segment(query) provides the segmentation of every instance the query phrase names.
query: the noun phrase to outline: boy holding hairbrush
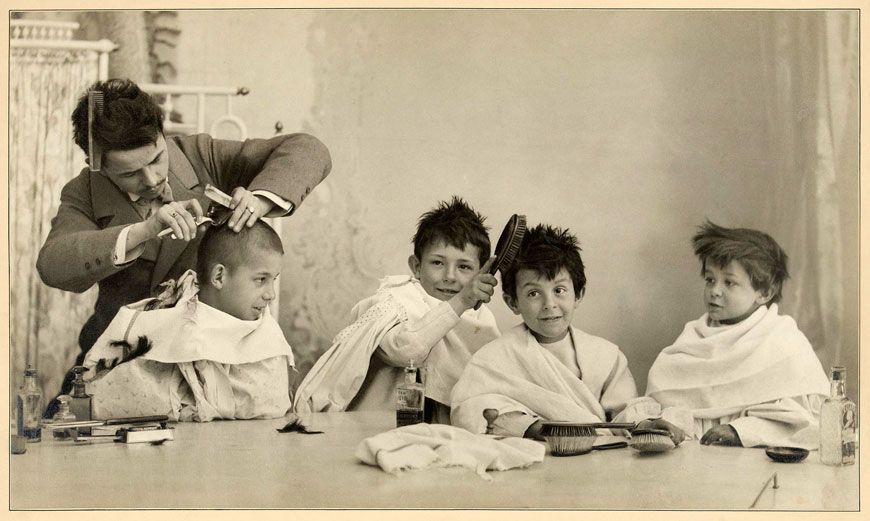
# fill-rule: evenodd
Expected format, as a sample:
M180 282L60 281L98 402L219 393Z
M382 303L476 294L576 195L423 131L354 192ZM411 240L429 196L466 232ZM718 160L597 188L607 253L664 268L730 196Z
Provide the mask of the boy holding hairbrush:
M640 421L638 428L664 428L677 435L700 439L700 443L748 447L780 445L816 449L818 444L820 406L829 389L827 377L809 342L791 317L779 314L777 303L781 298L783 282L788 276L786 254L771 236L757 230L721 227L708 221L701 226L692 241L705 283L704 300L707 312L698 319L688 323L674 344L662 350L650 369L646 396L626 406L621 420Z
M396 406L396 386L403 381L404 368L411 364L425 367L426 422L450 424L449 397L453 386L473 354L483 345L498 337L499 333L493 315L485 305L474 309L478 302L490 302L497 280L487 271L495 259L490 257L490 243L483 217L456 196L449 202L443 202L420 218L413 240L414 252L407 261L413 276L392 276L383 279L376 294L359 302L352 311L355 321L337 335L332 346L318 360L298 388L294 405L296 411L394 410Z
M636 387L625 357L615 344L572 327L572 319L585 291L586 277L576 237L566 230L539 224L525 234L515 261L502 272L503 298L514 313L522 316L523 322L484 347L474 355L453 390L451 398L453 424L475 433L483 433L488 426L483 413L487 408L499 412L493 423L493 434L514 436L537 437L542 429L542 421L605 422L621 411L627 402L637 396Z

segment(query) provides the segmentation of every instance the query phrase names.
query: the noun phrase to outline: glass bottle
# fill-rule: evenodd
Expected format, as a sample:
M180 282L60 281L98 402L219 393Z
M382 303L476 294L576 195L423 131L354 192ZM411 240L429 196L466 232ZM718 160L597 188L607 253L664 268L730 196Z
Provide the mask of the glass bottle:
M77 420L76 416L71 411L70 407L71 397L67 395L58 395L59 407L58 412L53 416L52 421L54 423L58 423L73 422ZM68 429L53 429L53 436L55 440L64 440L72 438L72 432Z
M37 382L37 375L35 370L32 365L28 365L24 374L24 383L17 396L18 435L26 437L27 442L37 442L41 441L41 420L43 396Z
M397 386L397 404L396 409L397 427L416 424L423 422L424 406L424 386L416 380L418 371L414 366L412 359L407 367L405 368L404 381Z
M857 409L855 404L845 396L845 385L846 371L844 367L835 366L831 370L831 396L825 399L821 407L820 428L820 446L819 450L822 463L829 465L847 465L855 463L857 434Z
M93 419L93 409L92 396L86 393L86 387L83 378L83 374L86 369L82 366L75 366L73 370L75 377L73 384L73 391L71 395L69 404L70 410L75 416L78 421L88 421ZM86 434L90 434L90 428L79 430Z

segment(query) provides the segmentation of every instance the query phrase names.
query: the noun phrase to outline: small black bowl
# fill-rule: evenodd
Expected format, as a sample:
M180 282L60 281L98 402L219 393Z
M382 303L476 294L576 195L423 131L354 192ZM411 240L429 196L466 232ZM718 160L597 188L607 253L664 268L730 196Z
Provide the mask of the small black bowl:
M777 462L788 463L794 463L799 462L805 459L809 453L809 451L805 449L792 447L771 447L764 450L768 457Z

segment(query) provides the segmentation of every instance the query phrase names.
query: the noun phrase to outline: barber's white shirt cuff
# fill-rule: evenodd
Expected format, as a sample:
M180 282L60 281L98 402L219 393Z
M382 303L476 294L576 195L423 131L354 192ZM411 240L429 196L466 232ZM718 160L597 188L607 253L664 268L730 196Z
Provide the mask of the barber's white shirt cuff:
M273 218L276 217L281 217L287 215L293 211L293 203L271 192L263 190L256 190L251 192L256 196L260 196L264 197L275 204L275 206L265 217Z
M113 254L113 263L116 267L124 265L137 259L144 252L145 246L145 242L128 251L126 246L128 234L133 225L129 225L123 229L117 238Z

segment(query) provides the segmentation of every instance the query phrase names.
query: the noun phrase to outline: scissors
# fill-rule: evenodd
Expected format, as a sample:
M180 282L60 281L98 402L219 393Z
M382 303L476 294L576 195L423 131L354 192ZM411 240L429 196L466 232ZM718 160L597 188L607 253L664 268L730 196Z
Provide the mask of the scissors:
M233 213L229 210L232 199L229 195L207 183L203 194L212 201L205 215L197 219L195 223L197 227L206 224L213 226L220 226L225 224ZM172 232L172 228L167 228L158 233L157 237L162 238L168 235L173 239L177 238Z

